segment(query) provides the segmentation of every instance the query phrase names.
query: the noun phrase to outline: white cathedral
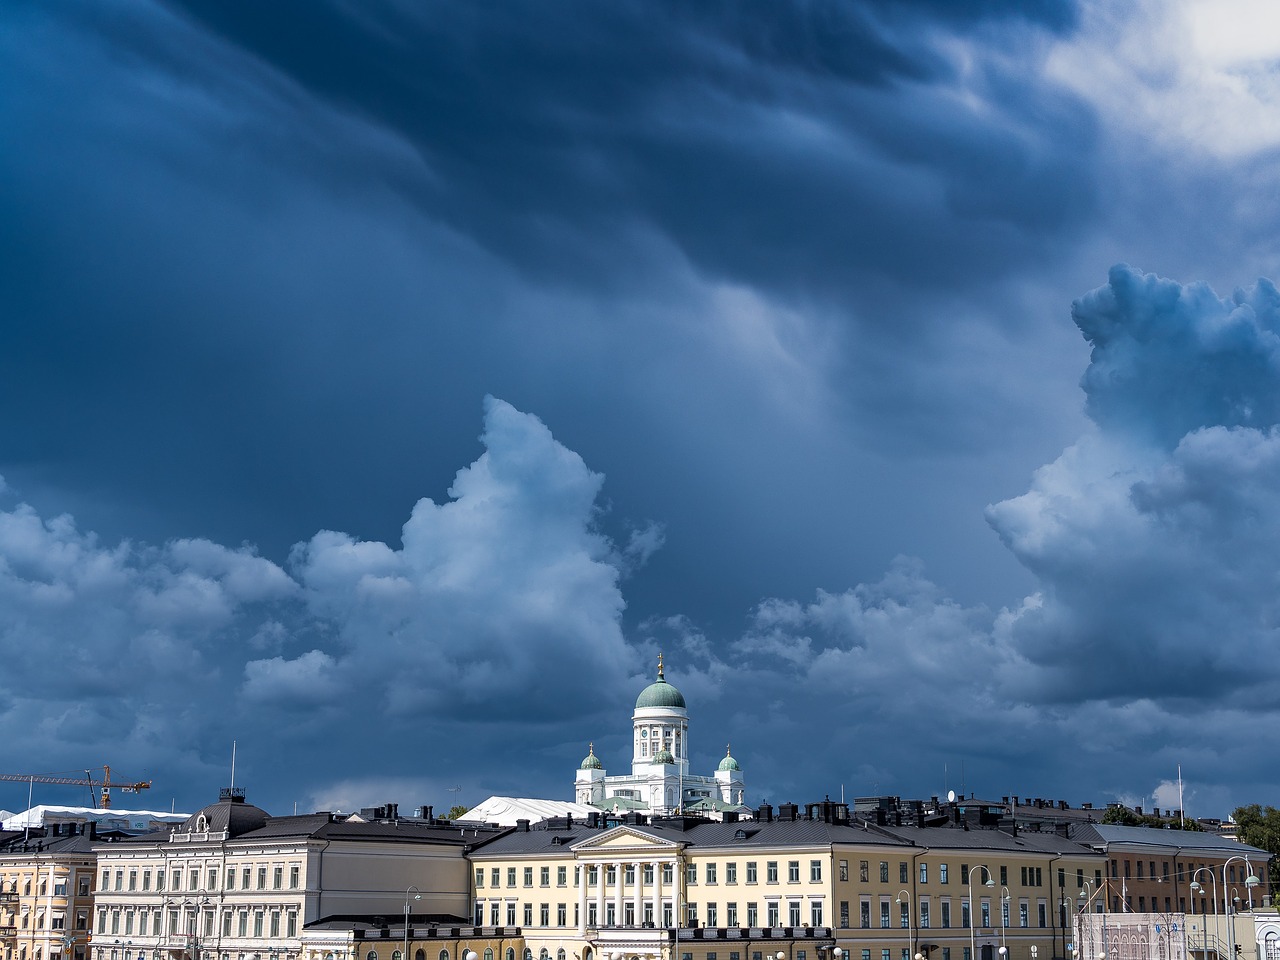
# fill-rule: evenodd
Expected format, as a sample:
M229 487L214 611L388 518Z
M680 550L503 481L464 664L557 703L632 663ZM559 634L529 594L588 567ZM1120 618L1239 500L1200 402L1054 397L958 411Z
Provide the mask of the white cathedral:
M743 771L727 749L713 777L690 775L688 759L688 715L683 694L665 679L661 654L658 660L657 679L639 693L632 716L633 750L630 774L608 776L592 745L575 776L575 802L614 812L636 811L651 814L693 813L718 818L727 810L750 815L745 803Z

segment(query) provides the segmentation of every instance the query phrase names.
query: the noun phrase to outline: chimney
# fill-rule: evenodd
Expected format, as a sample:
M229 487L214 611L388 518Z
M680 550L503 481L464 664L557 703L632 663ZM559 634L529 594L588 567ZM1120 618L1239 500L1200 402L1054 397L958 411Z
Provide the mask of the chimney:
M757 819L763 822L772 822L774 818L772 805L765 803L758 808L757 815Z
M520 818L522 819L517 819L516 824L517 832L524 833L529 832L530 821L527 819Z

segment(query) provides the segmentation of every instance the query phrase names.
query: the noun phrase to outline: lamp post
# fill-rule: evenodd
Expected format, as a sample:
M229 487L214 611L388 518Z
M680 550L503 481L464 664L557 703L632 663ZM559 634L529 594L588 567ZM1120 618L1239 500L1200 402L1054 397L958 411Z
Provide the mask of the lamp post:
M1007 931L1009 924L1009 914L1011 907L1011 895L1008 887L1001 885L1001 917L1002 921L1001 938L1001 946L999 952L1002 958L1006 958L1008 953L1007 946Z
M404 951L402 955L402 960L409 960L409 939L410 905L410 894L413 893L412 899L416 901L421 900L421 891L414 885L410 885L405 891L404 914Z
M1230 951L1230 957L1234 960L1236 952L1234 926L1234 912L1227 900L1229 892L1227 881L1227 865L1235 861L1241 861L1247 864L1249 872L1244 883L1248 891L1250 908L1252 909L1252 888L1259 885L1261 881L1253 872L1252 864L1248 857L1243 855L1235 855L1224 861L1221 867L1223 883L1222 891L1224 911L1228 916L1227 922ZM1238 904L1239 900L1237 895L1234 902Z
M895 898L895 902L905 908L905 915L906 923L902 925L905 926L906 930L907 947L903 955L903 960L908 960L912 955L912 949L911 898L910 892L904 889L899 891Z
M976 923L973 882L975 869L981 871L987 878L981 885L991 888L995 887L995 882L988 867L984 865L977 865L970 867L968 879L970 929L971 949L970 960L978 960L976 948L976 938L975 933Z
M1214 890L1213 898L1215 918L1215 937L1217 925L1216 918L1218 901L1217 900L1217 880L1216 875L1211 868L1205 867L1200 867L1192 875L1192 881L1189 887L1193 893L1204 893L1204 886L1196 879L1201 873L1207 873L1210 877L1212 881ZM1207 953L1208 944L1206 940L1205 948Z
M1093 881L1083 880L1084 887L1076 900L1076 920L1078 928L1074 953L1078 958L1084 931L1084 915L1091 902L1106 889L1106 880L1095 888ZM1107 954L1107 913L1105 908L1102 912L1101 949L1098 954L1096 960L1106 960Z

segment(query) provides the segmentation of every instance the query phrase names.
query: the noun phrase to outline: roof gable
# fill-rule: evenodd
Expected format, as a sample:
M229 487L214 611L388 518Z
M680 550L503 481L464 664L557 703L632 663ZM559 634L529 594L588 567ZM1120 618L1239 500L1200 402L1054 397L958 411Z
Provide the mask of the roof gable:
M681 846L673 841L660 838L629 825L621 825L595 836L590 837L576 844L572 848L576 855L589 854L596 851L614 853L621 850L634 851L673 853Z

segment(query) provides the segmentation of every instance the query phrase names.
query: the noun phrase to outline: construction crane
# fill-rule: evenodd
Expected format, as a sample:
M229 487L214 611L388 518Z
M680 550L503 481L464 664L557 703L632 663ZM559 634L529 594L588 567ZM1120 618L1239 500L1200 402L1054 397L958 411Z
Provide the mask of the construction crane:
M111 782L111 766L103 765L103 778L95 780L90 770L85 770L85 778L79 778L45 775L28 775L0 774L0 781L12 781L36 783L87 786L91 788L101 787L101 809L110 809L111 805L110 791L114 788L125 792L139 793L143 790L151 787L152 781L142 781L130 783Z

